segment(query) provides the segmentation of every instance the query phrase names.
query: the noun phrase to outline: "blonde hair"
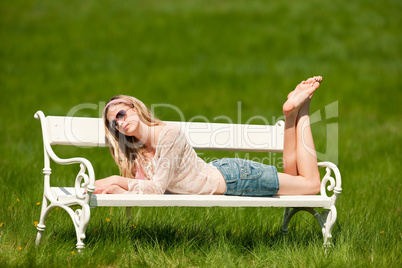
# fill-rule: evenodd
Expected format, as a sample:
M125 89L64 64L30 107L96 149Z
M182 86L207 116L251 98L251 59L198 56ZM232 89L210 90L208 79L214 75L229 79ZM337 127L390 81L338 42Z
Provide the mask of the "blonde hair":
M139 164L144 158L145 147L135 136L127 136L121 133L115 128L111 126L111 122L109 122L106 115L111 105L105 107L103 114L103 118L105 129L106 138L110 149L111 154L120 170L120 173L123 177L134 178L137 171L142 166ZM163 124L163 122L156 118L145 104L139 100L133 97L125 95L118 95L113 97L110 101L121 99L130 102L130 104L125 102L114 102L113 105L121 103L136 109L138 116L142 122L149 126L155 126Z

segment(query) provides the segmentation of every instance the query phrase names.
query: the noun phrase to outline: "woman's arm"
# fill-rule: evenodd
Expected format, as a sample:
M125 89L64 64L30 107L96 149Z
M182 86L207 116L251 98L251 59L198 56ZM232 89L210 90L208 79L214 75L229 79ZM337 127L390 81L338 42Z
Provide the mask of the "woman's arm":
M111 194L115 193L116 194L123 193L127 191L128 191L128 178L123 177L115 175L103 179L97 180L95 182L95 186L96 188L94 193L97 194Z
M94 193L103 194L123 193L128 191L135 194L164 194L168 186L177 175L176 172L185 147L188 142L182 132L177 128L167 130L166 136L163 143L159 145L160 154L153 177L149 180L134 179L118 176L113 176L95 181L95 185L96 189Z

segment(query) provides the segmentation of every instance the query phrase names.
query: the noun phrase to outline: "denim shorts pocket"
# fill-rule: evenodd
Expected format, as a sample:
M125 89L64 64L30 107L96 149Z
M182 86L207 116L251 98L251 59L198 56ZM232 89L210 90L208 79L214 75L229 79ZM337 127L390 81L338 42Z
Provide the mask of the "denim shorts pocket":
M243 180L248 180L255 179L259 178L262 174L263 170L262 169L259 165L252 162L253 161L242 160L244 159L235 160L235 162L238 164L240 173L240 179Z

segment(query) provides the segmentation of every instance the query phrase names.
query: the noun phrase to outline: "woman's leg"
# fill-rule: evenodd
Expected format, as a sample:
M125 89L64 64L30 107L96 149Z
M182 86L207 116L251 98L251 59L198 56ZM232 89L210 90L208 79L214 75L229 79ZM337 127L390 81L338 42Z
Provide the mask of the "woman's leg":
M285 130L283 158L284 160L284 173L278 173L280 188L277 194L315 194L319 192L320 186L320 179L318 169L315 149L310 127L309 110L309 104L313 93L319 87L322 77L314 77L300 83L293 92L289 94L288 98L283 107L285 118Z
M290 116L292 117L286 117L285 122L284 140L283 159L283 163L284 173L291 175L296 176L298 175L297 168L297 160L296 156L297 152L297 148L296 129L296 119L298 119L294 116Z
M294 109L294 101L292 100L285 103L284 106L284 113L286 117L285 122L285 131L284 135L285 135L284 139L286 142L284 143L283 156L284 173L295 176L299 175L297 168L297 157L296 159L297 151L297 142L296 127L296 123L298 120L298 109ZM303 83L311 83L315 82L315 78L310 78L306 81L301 82ZM290 92L288 96L288 100L295 93L296 89L294 91Z
M318 169L317 158L313 138L310 126L310 117L309 115L310 99L307 99L305 103L302 106L299 112L297 122L297 160L298 174L307 179L320 184L320 178Z
M283 167L284 173L295 176L299 175L297 168L297 143L296 126L299 119L299 110L303 105L298 104L301 107L295 107L295 101L293 98L295 93L300 93L299 84L295 90L289 93L288 97L288 101L284 104L285 124L285 133L283 149ZM315 77L302 82L301 84L311 84L315 82ZM308 93L311 94L310 90ZM311 100L311 95L309 97Z

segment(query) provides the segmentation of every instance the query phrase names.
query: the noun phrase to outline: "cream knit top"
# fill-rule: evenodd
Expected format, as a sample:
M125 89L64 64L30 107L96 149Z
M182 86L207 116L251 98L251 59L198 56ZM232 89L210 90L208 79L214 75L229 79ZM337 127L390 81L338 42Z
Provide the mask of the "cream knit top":
M217 189L222 176L220 172L217 168L198 157L195 151L188 142L186 135L182 132L178 126L171 124L166 124L159 135L155 154L151 161L142 163L142 170L137 170L135 179L128 179L129 194L162 194L166 193L177 194L188 194L209 195L214 193Z

